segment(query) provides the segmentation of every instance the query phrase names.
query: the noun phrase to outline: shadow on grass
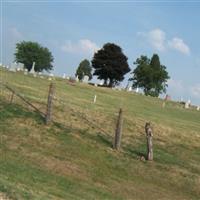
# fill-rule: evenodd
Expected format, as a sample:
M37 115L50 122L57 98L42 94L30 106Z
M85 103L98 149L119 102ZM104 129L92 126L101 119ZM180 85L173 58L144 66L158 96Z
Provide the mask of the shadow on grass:
M92 134L89 133L89 128L87 129L78 130L80 131L78 132L82 134L80 135L84 138L92 140L98 142L98 143L103 145L104 146L111 147L113 146L112 142L112 138L100 132L99 132Z
M146 150L145 145L142 144L137 147L135 147L131 145L126 145L128 146L123 147L125 155L129 155L128 156L133 158L144 157L146 160Z
M98 141L105 145L109 147L113 147L113 145L111 141L110 141L108 137L105 136L100 133L98 133L96 137L97 138L97 142Z
M16 104L12 104L0 101L0 103L2 106L0 111L1 113L1 122L5 122L9 120L7 119L11 120L15 118L30 118L35 120L38 124L44 123L44 119L39 113L35 112L28 111L23 107L20 105Z

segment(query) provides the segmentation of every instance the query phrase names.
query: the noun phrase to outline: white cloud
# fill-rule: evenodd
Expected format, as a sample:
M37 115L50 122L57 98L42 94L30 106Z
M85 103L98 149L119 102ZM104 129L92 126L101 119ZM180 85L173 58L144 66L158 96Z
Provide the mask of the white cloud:
M68 53L83 54L91 54L98 50L100 48L96 45L97 44L93 42L88 39L82 39L80 40L76 43L71 43L73 42L69 40L65 42L65 44L61 46L61 50Z
M168 43L169 47L178 51L184 54L189 55L190 53L190 49L184 42L181 38L174 37L172 40L168 41Z
M145 33L146 32L139 32L136 34L140 37L145 38L148 43L155 49L159 51L163 51L173 49L178 51L183 54L188 55L190 54L190 49L188 45L183 41L183 39L176 37L173 38L169 40L168 38L167 40L166 34L164 31L158 28L157 28L150 31Z
M160 51L164 51L166 49L165 44L166 37L165 34L166 36L165 32L160 29L155 29L151 31L147 34L147 35L149 43L156 49Z

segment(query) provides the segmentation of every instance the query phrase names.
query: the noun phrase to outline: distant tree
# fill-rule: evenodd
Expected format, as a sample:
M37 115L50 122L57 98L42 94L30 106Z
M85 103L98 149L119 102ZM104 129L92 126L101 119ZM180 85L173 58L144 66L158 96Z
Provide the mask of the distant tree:
M84 59L79 65L76 71L76 74L74 75L78 76L78 79L81 80L83 79L84 75L85 75L89 76L89 80L93 79L92 78L92 74L91 71L92 73L92 68L89 61L86 59Z
M158 97L160 93L166 92L167 82L168 79L170 78L167 71L165 66L160 64L159 56L155 53L150 60L147 56L143 56L143 54L139 59L138 57L134 63L136 67L132 73L133 73L133 78L130 80L133 80L133 86L134 88L138 87L143 89L145 94L146 95L155 96L153 97Z
M44 70L48 71L53 69L52 63L54 59L51 53L46 47L42 47L41 45L36 42L27 41L23 41L21 42L16 44L16 48L15 59L16 62L20 62L24 64L25 68L29 71L31 70L33 62L35 62L35 71L40 72Z
M128 58L123 54L121 47L115 44L111 43L108 43L104 45L102 49L101 49L96 53L95 53L92 61L92 65L95 70L93 75L99 76L98 77L98 79L103 80L104 80L104 85L111 87L117 84L124 79L124 75L130 71L130 69L127 62ZM109 83L108 85L108 81L109 79Z

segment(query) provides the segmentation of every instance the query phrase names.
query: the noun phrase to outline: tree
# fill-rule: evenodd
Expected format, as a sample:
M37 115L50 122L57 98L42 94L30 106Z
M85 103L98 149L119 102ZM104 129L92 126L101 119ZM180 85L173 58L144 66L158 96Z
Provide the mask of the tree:
M102 49L101 49L96 53L95 53L92 61L92 65L95 70L93 74L94 75L98 76L98 79L103 80L104 80L104 85L111 87L117 84L124 79L124 75L130 71L130 69L127 62L128 58L123 54L121 47L115 44L111 43L108 43L104 45ZM108 81L109 79L109 83L108 85Z
M138 87L143 89L145 94L146 95L155 96L153 97L158 97L160 93L166 92L167 82L168 79L170 78L167 71L165 66L160 64L160 60L158 55L154 54L150 60L147 56L143 56L143 54L139 59L138 57L134 63L136 67L132 73L133 73L133 78L130 80L133 80L133 86L134 88Z
M43 47L39 44L35 42L27 41L23 41L21 42L16 44L16 48L15 59L16 62L20 62L24 64L25 68L29 71L31 70L33 62L35 62L35 71L40 72L44 70L48 71L53 69L52 63L54 59L50 51L45 47Z
M84 75L87 75L89 78L90 81L92 79L92 75L91 71L92 73L92 68L89 61L86 59L84 59L79 65L76 71L76 74L74 75L78 76L78 79L81 80L83 79Z

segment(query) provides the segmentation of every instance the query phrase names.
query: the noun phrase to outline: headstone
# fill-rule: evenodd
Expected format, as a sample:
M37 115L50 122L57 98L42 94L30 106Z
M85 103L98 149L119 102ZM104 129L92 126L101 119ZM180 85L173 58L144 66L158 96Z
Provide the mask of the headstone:
M188 102L186 102L185 105L185 109L188 109L190 107Z
M100 83L98 84L102 86L104 83L104 81L102 80L99 82Z
M83 78L82 82L84 83L88 83L89 79L89 76L85 75Z
M33 62L32 67L30 71L31 74L35 74L35 62Z
M139 93L139 88L137 86L136 91L136 93Z
M79 82L79 79L77 74L76 78L76 82Z
M200 106L197 106L197 111L199 111L200 110Z
M128 91L132 91L132 84L129 80L125 89Z
M64 73L62 77L64 80L66 78L66 74Z
M129 93L130 92L132 91L132 87L131 85L128 89Z
M93 85L96 87L99 85L96 83Z
M166 105L166 101L165 100L162 104L162 106L164 109Z
M17 65L18 69L17 67L18 71L24 71L24 64L19 62L18 64L17 62Z
M96 103L96 100L97 96L95 94L93 102Z

